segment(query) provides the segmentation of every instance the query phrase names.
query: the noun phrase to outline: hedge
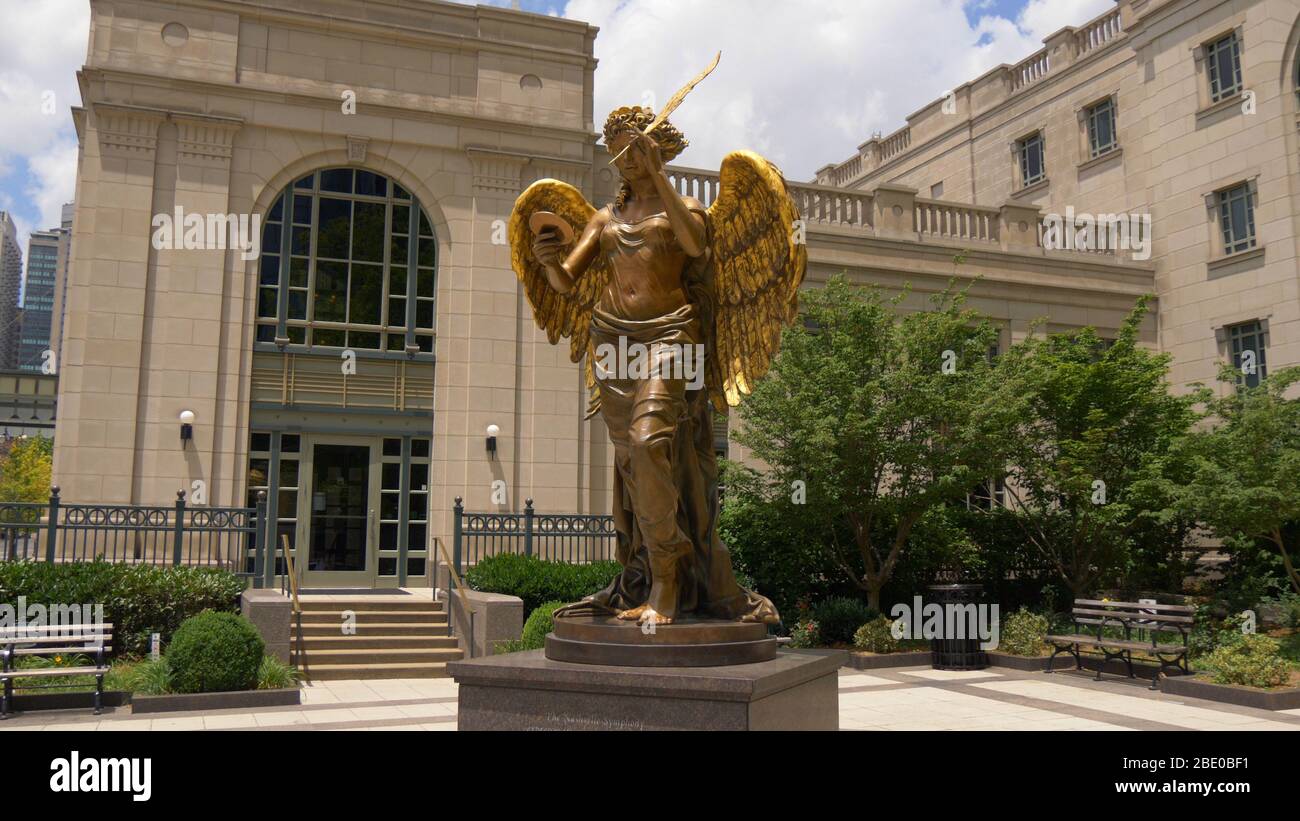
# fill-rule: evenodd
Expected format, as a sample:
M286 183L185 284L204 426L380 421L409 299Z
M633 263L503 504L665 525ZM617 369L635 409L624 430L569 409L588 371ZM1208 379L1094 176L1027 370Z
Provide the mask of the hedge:
M159 566L102 562L60 563L18 561L0 563L0 603L16 606L19 598L24 596L28 609L34 605L104 605L104 619L114 624L113 641L114 655L142 656L148 652L151 633L159 632L165 645L184 620L205 610L238 613L240 596L245 586L244 580L232 573L214 568Z
M465 581L473 590L517 596L522 599L525 614L529 614L545 602L556 601L567 603L575 602L604 588L622 569L616 561L601 561L588 564L574 564L545 560L517 554L500 554L483 559L465 572Z

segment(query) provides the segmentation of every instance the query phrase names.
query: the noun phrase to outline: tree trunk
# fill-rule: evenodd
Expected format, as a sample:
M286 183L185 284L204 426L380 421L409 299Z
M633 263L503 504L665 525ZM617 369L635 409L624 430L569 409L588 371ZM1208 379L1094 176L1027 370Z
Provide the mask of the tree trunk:
M882 585L878 586L872 586L867 589L867 598L868 606L876 612L880 612L881 590Z

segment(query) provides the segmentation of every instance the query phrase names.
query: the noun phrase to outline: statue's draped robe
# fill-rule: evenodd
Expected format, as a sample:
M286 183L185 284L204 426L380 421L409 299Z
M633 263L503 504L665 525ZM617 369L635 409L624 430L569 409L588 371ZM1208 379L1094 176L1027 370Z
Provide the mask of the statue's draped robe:
M661 615L776 622L780 619L771 601L737 584L727 546L717 537L717 463L713 448L712 409L704 377L707 368L702 356L710 329L706 291L697 287L701 273L707 269L707 257L691 263L686 277L693 302L655 320L627 320L597 308L593 312L591 329L593 350L620 350L620 336L627 351L637 342L650 352L648 375L610 367L615 361L596 356L594 369L604 418L616 453L612 508L617 537L617 558L623 569L606 589L557 611L556 616L606 614L650 603ZM617 266L619 254L634 254L663 240L665 227L652 218L638 223L611 222L601 244ZM676 585L661 585L656 601L650 601L655 572L676 578ZM676 574L664 574L674 564Z

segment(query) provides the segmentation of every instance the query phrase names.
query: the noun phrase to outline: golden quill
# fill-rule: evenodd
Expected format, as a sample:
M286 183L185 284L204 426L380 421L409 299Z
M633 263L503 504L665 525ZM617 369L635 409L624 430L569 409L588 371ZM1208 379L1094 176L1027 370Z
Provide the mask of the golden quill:
M721 53L719 50L708 67L675 93L642 133L647 135L660 125L682 102L691 91L716 68L720 61ZM611 165L630 148L630 144L609 161Z

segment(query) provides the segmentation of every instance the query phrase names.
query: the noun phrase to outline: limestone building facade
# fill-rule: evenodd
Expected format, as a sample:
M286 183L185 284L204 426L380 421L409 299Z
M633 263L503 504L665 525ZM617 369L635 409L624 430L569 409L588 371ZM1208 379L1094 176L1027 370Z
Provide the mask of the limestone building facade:
M1112 11L1049 35L1042 49L1013 66L999 66L917 110L897 132L865 141L854 156L818 170L817 182L859 191L902 185L922 198L983 205L1008 201L1039 210L1041 223L1051 215L1149 217L1149 258L1158 300L1156 344L1173 355L1173 383L1216 382L1218 362L1258 367L1245 377L1252 382L1272 368L1300 363L1300 280L1297 269L1300 210L1300 3L1290 0L1119 0ZM1123 247L1109 255L1132 259L1135 250Z
M593 111L595 28L581 22L437 0L92 0L91 35L74 115L80 146L71 261L62 319L54 478L67 501L167 504L183 489L194 504L245 505L263 490L309 587L429 585L436 540L449 541L454 498L471 510L521 510L529 497L540 512L607 513L612 455L599 420L584 422L580 370L536 328L510 266L503 225L522 187L543 176L568 180L596 204L612 200L616 185L596 130L605 113ZM857 281L911 290L906 305L918 307L951 282L972 283L970 304L996 319L1009 346L1042 318L1052 330L1089 325L1114 331L1142 293L1160 293L1143 339L1174 350L1187 374L1203 367L1182 340L1196 289L1277 275L1277 304L1294 299L1294 231L1278 235L1276 205L1254 209L1268 258L1233 256L1207 286L1162 265L1185 256L1156 241L1153 257L1042 247L1044 203L1125 209L1172 200L1171 188L1142 199L1124 171L1175 186L1188 175L1159 170L1158 142L1177 142L1158 127L1171 114L1159 108L1142 115L1153 136L1131 130L1127 92L1119 101L1118 154L1081 169L1056 156L1060 114L1047 134L1047 185L1014 186L1008 143L1039 127L1041 105L1071 106L1061 78L1094 70L1124 93L1147 74L1128 53L1140 43L1159 65L1178 50L1156 35L1204 4L1194 0L1117 6L1123 27L1069 63L1015 89L1007 66L955 92L957 120L926 112L901 140L869 142L859 155L789 188L807 222L810 288L841 270ZM669 172L679 189L708 203L718 190L717 170L676 167ZM1247 46L1259 19L1284 17L1286 2L1219 3L1241 12ZM1251 151L1269 198L1279 189L1271 153ZM1286 361L1278 334L1292 333L1277 307L1268 356ZM1220 107L1186 145L1200 145L1228 114ZM1258 84L1260 110L1288 103ZM193 413L193 439L182 441L180 415ZM495 454L484 443L491 424L500 427ZM1258 133L1291 140L1278 121ZM1184 105L1177 89L1165 91L1166 107ZM1292 259L1290 287L1274 265ZM1220 176L1246 173L1208 160ZM1068 49L1095 35L1069 32Z

